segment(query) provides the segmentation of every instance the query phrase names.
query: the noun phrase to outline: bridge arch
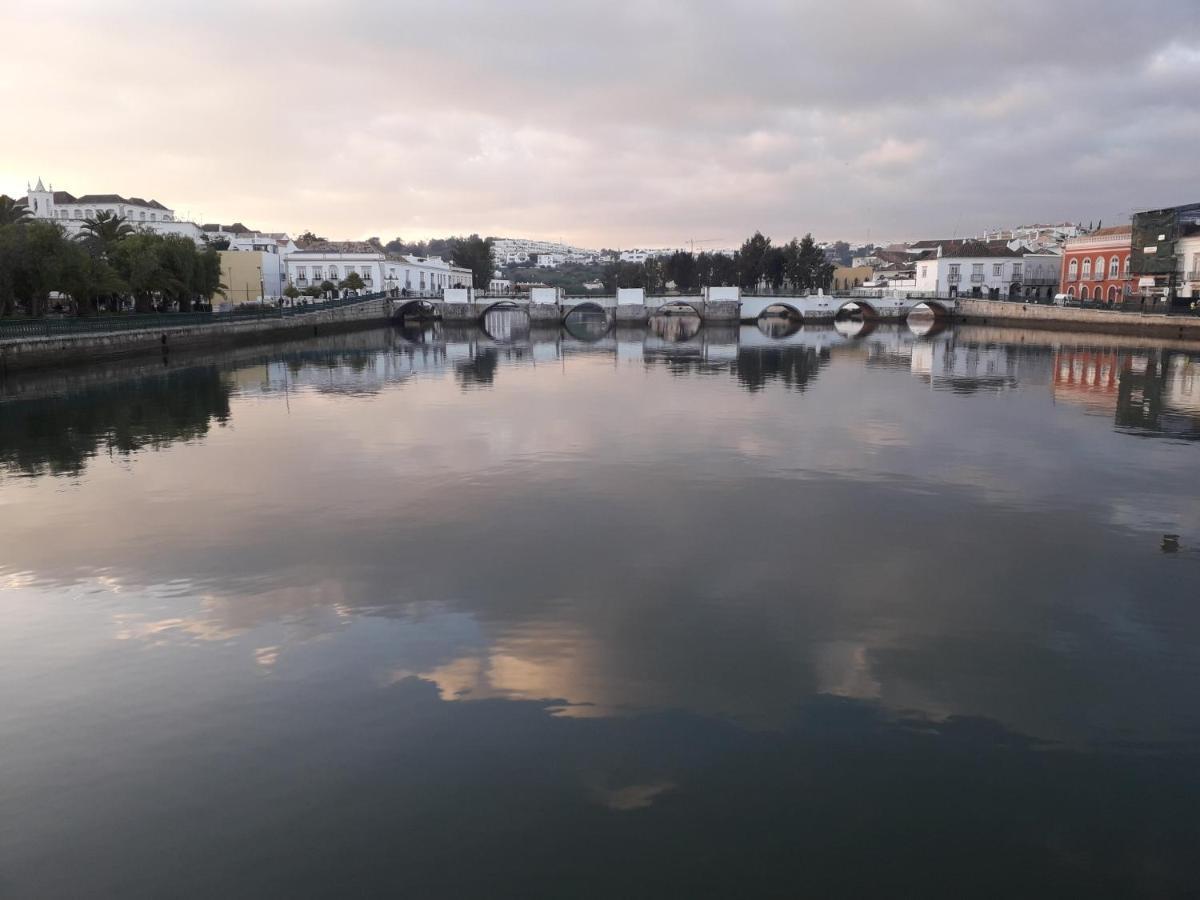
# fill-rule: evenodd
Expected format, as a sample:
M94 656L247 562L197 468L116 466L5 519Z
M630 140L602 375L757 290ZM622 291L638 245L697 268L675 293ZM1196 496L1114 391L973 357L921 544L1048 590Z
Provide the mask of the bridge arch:
M867 299L855 297L848 299L838 307L835 313L835 318L841 317L845 314L850 315L856 311L860 311L864 320L875 320L880 318L879 310Z
M782 309L787 312L788 317L802 322L804 318L803 312L798 306L786 299L781 299L765 306L756 318L760 319L770 311L776 309Z
M480 310L477 319L481 322L490 313L496 311L513 310L529 312L527 307L512 300L508 299L499 299Z
M938 299L922 299L909 308L908 313L910 315L914 312L922 309L927 310L937 319L943 319L949 317L952 307L945 301Z
M703 321L704 315L702 301L693 301L681 297L668 299L657 307L649 311L651 316L658 315L668 315L687 312L694 314Z
M607 311L598 302L587 300L578 303L566 310L563 316L564 319L573 313L580 312L588 312L599 313L607 315Z
M409 315L415 315L424 318L434 318L440 314L435 304L425 299L417 298L408 300L396 306L392 312L392 318L401 319Z

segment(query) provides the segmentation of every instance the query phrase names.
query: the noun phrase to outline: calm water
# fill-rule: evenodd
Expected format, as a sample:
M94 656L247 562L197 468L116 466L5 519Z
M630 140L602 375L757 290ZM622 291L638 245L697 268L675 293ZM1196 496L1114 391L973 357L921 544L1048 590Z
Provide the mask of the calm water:
M1200 817L1200 349L1103 337L976 329L916 335L911 328L701 328L686 318L607 335L593 320L545 333L503 314L481 330L379 330L204 358L141 361L8 380L0 397L0 895L18 897L406 896L411 897L1177 896L1195 890Z

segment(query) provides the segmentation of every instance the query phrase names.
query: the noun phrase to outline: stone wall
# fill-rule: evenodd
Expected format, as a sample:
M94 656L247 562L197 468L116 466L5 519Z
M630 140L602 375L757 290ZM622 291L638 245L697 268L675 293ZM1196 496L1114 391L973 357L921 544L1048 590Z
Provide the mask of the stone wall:
M242 322L217 321L211 324L187 325L171 327L169 315L165 315L161 326L130 331L85 333L39 338L25 338L0 342L0 375L8 371L51 365L65 365L144 354L160 354L177 349L236 344L273 339L277 336L313 335L386 323L390 318L391 302L385 298L358 304L281 318L265 318Z
M967 298L959 298L959 306L952 319L972 323L1061 330L1101 332L1115 334L1138 334L1194 340L1200 340L1200 317L1096 310Z

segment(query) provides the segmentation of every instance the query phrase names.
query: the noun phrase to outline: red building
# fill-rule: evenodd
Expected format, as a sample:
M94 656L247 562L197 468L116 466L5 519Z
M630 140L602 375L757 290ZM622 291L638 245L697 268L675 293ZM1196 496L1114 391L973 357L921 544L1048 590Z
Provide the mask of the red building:
M1099 229L1089 234L1070 239L1065 243L1062 262L1061 290L1073 299L1111 304L1123 302L1134 292L1130 270L1132 231L1130 224Z

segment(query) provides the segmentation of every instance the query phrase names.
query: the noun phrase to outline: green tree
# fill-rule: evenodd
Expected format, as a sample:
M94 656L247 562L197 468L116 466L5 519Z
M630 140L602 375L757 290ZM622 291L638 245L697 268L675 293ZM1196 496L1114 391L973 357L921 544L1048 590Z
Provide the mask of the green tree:
M767 283L772 290L777 291L781 288L785 280L787 255L784 247L771 246L768 250L764 262L764 276Z
M486 290L494 270L492 255L492 240L483 238L476 234L471 234L468 238L454 238L451 259L454 264L471 270L473 287Z
M699 284L698 260L694 255L685 251L677 251L666 258L664 265L666 281L675 283L675 289L682 293L689 293L695 291Z
M294 285L290 284L283 290L283 295L290 300L294 301L301 296L300 292Z
M74 241L66 247L60 285L60 290L69 295L74 305L75 313L80 316L94 315L96 311L96 300L101 297L121 295L126 289L126 285L104 257L90 253L86 245Z
M756 231L753 236L747 239L743 244L737 256L738 270L738 283L744 290L754 290L765 277L766 258L771 247L771 241L760 232Z
M336 286L331 280L323 280L319 286L319 293L325 295L332 295L336 290Z
M359 291L365 289L365 285L360 275L356 272L350 272L342 281L340 281L338 287L343 289Z
M127 222L125 218L107 211L101 211L93 218L89 218L84 220L79 237L81 241L94 245L103 253L108 254L122 240L135 233L135 229Z
M24 202L18 201L6 195L0 195L0 226L22 223L30 220L31 216L27 206Z

